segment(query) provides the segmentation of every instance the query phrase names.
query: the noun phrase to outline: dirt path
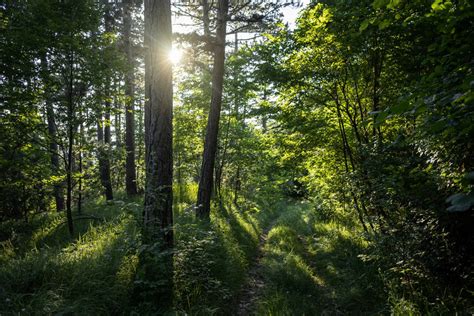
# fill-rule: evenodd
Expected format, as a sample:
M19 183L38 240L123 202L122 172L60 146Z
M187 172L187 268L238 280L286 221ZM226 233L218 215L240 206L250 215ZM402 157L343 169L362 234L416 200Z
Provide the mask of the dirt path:
M264 256L264 246L267 240L268 233L272 229L276 222L276 218L262 233L260 237L257 252L248 272L246 282L244 283L240 292L237 308L236 315L244 316L245 315L251 315L255 314L256 304L263 291L265 284L262 269L262 260Z

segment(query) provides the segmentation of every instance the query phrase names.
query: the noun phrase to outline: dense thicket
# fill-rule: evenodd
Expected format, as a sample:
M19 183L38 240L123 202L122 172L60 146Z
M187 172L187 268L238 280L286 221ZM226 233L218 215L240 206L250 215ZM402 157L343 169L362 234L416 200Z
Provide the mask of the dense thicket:
M472 259L473 245L470 229L473 224L473 94L472 90L473 76L473 7L469 1L358 1L318 1L305 10L299 18L294 33L283 27L256 49L260 77L274 87L276 102L265 107L274 120L281 139L281 148L287 155L281 162L297 168L295 177L309 189L307 196L314 200L316 211L331 217L337 216L333 208L341 208L356 215L368 238L373 240L372 252L363 258L377 261L384 269L383 276L395 295L412 302L422 310L440 300L458 300L461 287L472 280ZM455 287L451 295L441 289Z

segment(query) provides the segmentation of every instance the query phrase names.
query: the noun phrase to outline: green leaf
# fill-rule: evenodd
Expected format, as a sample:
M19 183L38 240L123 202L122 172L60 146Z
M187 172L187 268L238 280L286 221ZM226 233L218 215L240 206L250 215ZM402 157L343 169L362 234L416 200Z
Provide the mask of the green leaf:
M379 9L387 5L389 1L387 0L375 0L372 4L373 8L378 9Z
M410 104L407 100L403 100L394 106L390 108L390 113L393 114L401 114L407 112L410 108Z
M401 1L402 0L390 0L390 2L387 6L387 8L391 9L395 9L400 5Z
M360 26L359 31L361 32L365 30L369 26L370 22L367 18L366 20L363 21Z
M390 25L390 20L386 19L383 20L383 21L379 23L379 29L382 30L386 28Z
M382 111L373 111L368 113L370 114L368 115L373 115L375 118L375 123L373 123L377 126L379 126L385 121L389 114L390 113L386 111L380 112Z
M433 10L434 11L439 11L444 9L445 8L444 1L445 0L436 0L432 3L431 7Z

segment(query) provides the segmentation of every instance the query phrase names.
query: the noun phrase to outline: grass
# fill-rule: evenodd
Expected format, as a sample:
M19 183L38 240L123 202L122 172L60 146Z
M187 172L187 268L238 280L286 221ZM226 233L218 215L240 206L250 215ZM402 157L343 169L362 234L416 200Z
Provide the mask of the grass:
M255 313L261 315L317 315L407 314L415 310L409 301L395 300L381 281L377 267L361 259L369 246L359 226L346 218L342 221L318 216L309 203L281 199L254 201L240 199L238 207L229 198L214 204L210 224L195 220L192 206L195 187L189 185L175 201L174 305L173 314L206 315L226 315L235 313L242 287L249 269L256 261L260 235L270 227L262 251L263 256L258 264L263 277L264 287L258 298ZM75 221L75 236L69 237L64 214L45 214L34 217L30 222L3 222L0 227L0 315L60 314L89 315L123 314L146 314L145 310L134 304L134 291L139 263L141 199L129 200L124 198L113 202L92 201L84 207L86 216L93 216L97 219L84 219Z
M264 249L264 258L262 264L262 271L265 281L265 289L259 301L257 308L257 314L264 315L328 315L349 314L353 315L382 314L388 312L383 287L376 269L360 259L358 255L368 246L362 237L359 230L355 228L351 229L331 221L324 221L316 217L309 204L305 203L293 203L278 219L269 233Z
M24 225L30 225L31 230L25 229L29 234L17 238L18 234L15 230L10 231L11 238L3 242L2 261L0 272L0 314L13 314L17 315L69 313L78 314L99 314L119 313L120 307L116 302L126 303L130 295L137 259L135 252L135 246L138 240L138 232L134 214L137 210L137 203L120 203L108 204L100 203L89 208L88 213L104 217L103 221L78 220L75 227L76 232L74 237L69 237L63 214L53 214Z
M233 313L235 306L235 301L245 280L246 272L257 251L260 235L263 229L277 214L285 209L286 205L282 200L270 205L263 205L248 202L238 207L231 202L226 203L225 198L223 203L214 205L211 217L211 222L207 224L195 220L192 210L188 208L176 215L177 223L176 230L175 279L175 304L178 312L193 315L208 315L212 314L225 315Z
M134 313L143 314L133 301L137 268L139 264L141 199L129 200L124 199L111 202L101 200L91 201L84 206L84 215L95 218L75 220L75 233L73 237L69 236L64 214L51 213L39 215L31 219L29 223L19 222L3 222L0 227L0 315L63 314L87 315L126 314ZM258 239L263 227L287 206L282 202L273 204L244 202L238 207L231 202L213 205L211 223L207 224L195 220L192 207L193 186L188 186L181 197L175 201L176 245L174 260L174 277L175 309L172 313L196 315L227 314L233 310L236 297L243 283L246 271L257 251Z
M254 308L257 315L377 315L381 314L418 315L420 309L409 300L399 296L381 279L379 269L363 255L371 248L358 224L346 218L319 215L308 202L279 199L240 199L238 207L228 198L214 204L210 224L195 220L192 204L196 186L187 186L175 202L174 306L169 314L206 315L230 315L236 311L249 268L257 264L264 283L263 291L254 292L258 295ZM75 221L75 235L69 236L64 214L53 213L37 215L27 223L18 221L0 223L0 315L64 314L83 315L124 315L135 314L146 315L150 310L136 304L135 299L141 241L140 234L142 203L140 198L129 200L123 198L114 202L92 201L85 205L85 218ZM262 231L268 231L266 240L256 262Z

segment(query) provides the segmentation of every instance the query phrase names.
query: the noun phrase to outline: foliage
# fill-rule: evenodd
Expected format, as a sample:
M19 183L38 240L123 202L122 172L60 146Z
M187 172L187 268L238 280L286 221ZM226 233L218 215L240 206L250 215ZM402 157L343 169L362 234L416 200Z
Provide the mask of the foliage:
M275 87L273 102L267 108L278 129L275 135L283 163L298 171L295 178L306 186L319 214L325 218L347 223L347 218L357 218L372 244L366 255L380 266L390 294L393 311L402 310L404 305L412 311L442 313L462 311L469 306L472 270L472 244L467 232L472 223L471 184L469 177L472 167L472 102L471 98L472 62L472 5L464 1L455 3L440 1L363 1L356 4L351 1L318 1L303 10L293 33L282 25L266 37L266 42L255 48L254 62L259 66L257 72L262 81ZM341 216L337 209L352 213L352 216Z

